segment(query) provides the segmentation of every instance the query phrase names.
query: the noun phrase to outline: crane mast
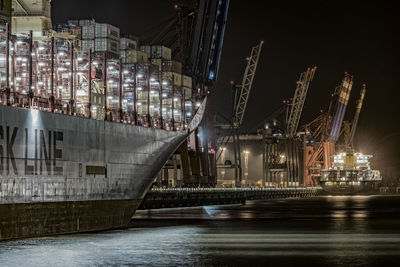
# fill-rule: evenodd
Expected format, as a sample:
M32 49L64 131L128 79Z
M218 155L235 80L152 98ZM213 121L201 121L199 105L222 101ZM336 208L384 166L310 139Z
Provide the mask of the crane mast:
M296 139L296 135L303 108L305 102L308 89L316 71L316 67L312 68L307 68L306 71L301 73L299 78L291 105L290 113L286 122L286 154L286 158L287 178L289 186L295 186L299 184L299 160L298 143Z
M262 40L259 44L253 47L247 64L243 78L237 100L235 100L234 111L234 117L233 119L234 127L238 128L241 126L246 109L248 100L251 90L259 59L262 47L264 42Z
M324 149L324 169L330 169L332 165L332 157L335 153L335 145L339 137L343 122L348 103L353 83L353 77L346 72L341 84L336 92L337 96L337 101L335 106L334 115L328 138L328 140L323 143Z
M344 77L337 93L338 93L338 101L336 102L333 120L329 137L328 136L328 141L334 144L338 140L345 113L348 103L353 83L353 77L351 76L347 73L345 73L345 77Z
M195 77L195 84L197 85L208 86L213 85L217 78L223 42L224 35L228 14L230 0L197 0L196 3L197 7L191 51L189 57L188 64L191 68L191 72Z
M356 110L354 118L352 124L350 136L350 142L349 144L352 148L353 146L353 141L355 134L359 118L360 113L362 108L362 106L366 92L366 86L364 83L361 91L359 100L357 102Z
M290 138L296 135L297 130L301 115L302 111L306 98L307 93L310 83L313 79L316 69L316 67L312 68L309 68L304 72L301 73L295 92L291 106L291 109L287 123L286 133Z
M160 24L153 27L144 32L151 45L164 45L172 48L172 55L175 60L181 61L184 68L183 73L192 77L194 89L193 93L192 102L201 103L206 96L208 98L204 117L202 122L196 133L192 133L189 144L186 142L182 144L179 150L186 155L181 154L182 158L189 158L187 146L194 152L182 167L185 173L184 180L188 182L192 179L189 174L195 179L191 183L214 185L216 184L216 174L214 118L214 113L212 105L212 94L214 90L213 86L217 79L220 62L224 36L228 15L230 0L193 0L191 1L183 1L182 5L175 5L176 14ZM155 30L157 34L152 36Z
M322 113L316 121L317 128L318 130L311 131L314 138L319 139L316 146L305 145L304 152L304 184L310 185L312 184L316 185L320 173L321 169L329 169L332 165L332 157L335 153L335 145L339 138L345 113L348 103L353 83L353 77L346 73L340 85L334 89L335 91L332 96L332 100L327 113ZM309 128L310 125L305 128Z
M223 136L222 140L218 143L225 145L229 142L232 135L235 141L236 136L233 136L236 128L240 128L242 123L253 81L258 63L259 57L263 43L263 41L259 42L261 43L252 48L250 57L247 58L248 60L242 81L241 85L237 85L232 80L231 83L233 88L232 95L232 102L233 100L231 115L232 113L232 118L231 125L228 127L231 128L232 132L231 134ZM218 150L217 161L220 157L222 152L219 146Z
M242 182L241 157L241 153L239 141L239 137L238 130L242 124L247 105L258 63L262 47L264 42L262 40L260 43L252 48L250 56L246 59L248 60L244 74L241 85L235 85L232 81L233 89L232 118L230 127L231 133L227 135L222 138L222 144L226 144L230 140L231 136L233 140L234 156L234 160L235 176L236 187L240 187ZM222 152L219 148L219 153L217 157L218 159Z
M190 54L188 58L188 65L193 76L195 88L198 89L200 99L206 96L209 98L208 104L205 112L207 113L200 127L198 134L194 135L195 144L200 144L200 146L195 145L200 161L202 176L208 177L208 184L216 185L216 177L217 173L216 166L215 143L214 120L213 122L214 114L212 107L212 87L217 78L224 35L228 14L230 0L196 0L196 20L193 31Z

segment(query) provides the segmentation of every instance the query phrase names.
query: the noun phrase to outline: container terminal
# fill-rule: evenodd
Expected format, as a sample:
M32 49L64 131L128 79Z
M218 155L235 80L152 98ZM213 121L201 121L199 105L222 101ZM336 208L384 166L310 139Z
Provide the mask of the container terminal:
M187 6L175 6L176 13L157 35L143 42L140 37L121 33L117 25L86 18L69 20L61 24L53 25L51 18L51 2L47 0L6 0L1 13L0 48L1 126L0 130L2 159L1 164L0 206L2 217L0 235L1 239L112 229L126 226L152 186L152 198L157 200L157 187L225 188L258 187L262 189L319 187L326 171L337 167L332 163L336 153L353 149L353 139L366 89L364 85L353 122L344 121L344 117L352 87L352 76L346 72L341 83L333 92L329 110L306 125L299 125L308 90L317 71L316 67L306 68L295 85L294 96L264 120L252 134L244 133L241 127L264 43L260 41L251 49L241 83L232 81L232 116L221 121L213 112L212 95L217 77L225 27L228 18L229 0L198 0ZM336 175L331 184L349 185L353 182ZM262 151L255 156L250 150L250 143ZM380 182L380 174L375 170L372 182ZM48 212L55 214L50 220L46 216ZM308 191L302 191L306 197L310 195ZM39 212L29 216L36 208ZM39 225L35 229L28 225Z

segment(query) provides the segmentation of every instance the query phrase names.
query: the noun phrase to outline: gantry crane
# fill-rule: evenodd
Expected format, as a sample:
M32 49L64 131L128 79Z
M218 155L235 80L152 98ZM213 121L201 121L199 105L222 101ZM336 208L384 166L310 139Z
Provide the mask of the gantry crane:
M260 43L252 48L251 52L244 74L241 85L235 87L240 90L236 91L234 103L234 112L233 123L236 129L241 126L246 109L248 100L251 90L258 62L262 47L264 42L262 40Z
M296 86L292 100L284 100L283 105L264 121L263 129L257 131L263 135L263 177L266 186L296 186L300 184L300 167L299 148L298 127L304 105L309 87L315 75L316 67L308 68L300 74L299 80L296 82ZM282 120L285 126L281 127L276 119L279 115L279 117L286 114ZM273 118L274 120L270 125L269 120Z
M241 153L239 141L239 135L238 131L242 124L247 105L256 71L262 47L264 42L262 41L252 48L250 56L247 59L247 63L241 84L237 85L233 82L231 82L233 89L233 98L231 126L230 124L229 127L231 131L229 135L224 135L220 143L224 145L228 143L231 138L233 138L234 152L234 157L235 177L236 187L240 187L242 182L241 158L240 155ZM217 157L217 161L221 155L223 146L219 146Z
M233 124L232 130L233 128L234 159L236 168L235 169L235 177L236 187L240 187L242 182L241 154L238 130L242 124L248 101L252 87L253 82L257 67L262 47L264 42L262 40L260 43L252 48L251 52L244 74L241 85L239 86L234 86L234 105Z
M338 99L335 106L334 114L330 131L328 138L324 143L324 169L328 169L332 167L332 162L331 158L335 153L335 145L339 137L340 132L343 122L350 95L352 89L353 81L353 77L346 72L338 91L337 98Z
M364 83L360 92L360 97L356 102L356 107L355 114L353 120L354 121L348 121L344 120L342 126L342 128L340 132L340 137L342 137L343 141L343 143L336 145L336 149L341 149L344 151L353 150L354 146L353 142L355 134L357 127L358 121L366 91L366 86Z
M192 133L190 140L190 148L188 151L188 142L183 143L180 148L182 158L190 157L183 166L185 183L189 183L190 177L195 177L197 184L204 183L208 186L212 186L216 184L216 165L214 132L212 102L212 88L217 78L221 55L224 35L228 14L230 0L194 0L188 1L181 5L173 5L177 13L160 24L145 30L143 33L147 37L145 43L156 45L160 44L171 47L173 59L182 62L184 74L193 77L193 109L195 109L196 102L201 103L206 96L208 98L207 102L206 113L200 126L196 133Z
M227 21L230 0L194 0L190 1L185 1L185 4L179 5L174 5L176 13L160 23L152 26L146 29L139 35L143 37L145 43L152 45L164 45L171 48L172 52L172 57L182 63L185 73L194 77L196 88L200 87L202 91L201 94L206 94L205 86L210 86L216 81L219 67L225 29Z
M304 72L301 73L297 85L292 102L289 104L291 108L286 123L286 156L287 174L288 186L294 186L299 184L299 155L297 142L296 137L298 126L301 116L303 108L306 98L308 89L311 82L313 80L316 69L316 67L312 68L309 68Z
M332 164L332 157L335 153L335 145L339 138L341 130L353 83L353 77L346 73L339 87L336 87L327 113L323 113L316 119L310 123L307 124L303 127L309 134L314 141L307 144L306 135L304 138L304 185L317 185L321 169L329 169Z

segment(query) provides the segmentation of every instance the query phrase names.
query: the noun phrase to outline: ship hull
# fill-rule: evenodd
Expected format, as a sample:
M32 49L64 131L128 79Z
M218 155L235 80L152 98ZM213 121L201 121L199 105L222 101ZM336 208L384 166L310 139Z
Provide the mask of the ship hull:
M321 194L330 195L366 195L373 194L378 192L376 189L374 184L363 184L357 185L359 184L353 185L327 185L324 183L320 183L322 190Z
M377 192L377 186L381 180L380 172L376 170L372 170L370 166L369 159L373 156L369 155L365 155L361 153L356 153L350 148L346 151L333 156L334 160L331 168L321 171L321 175L319 178L319 183L322 189L326 194L343 195L352 195L373 194Z
M17 203L0 205L0 209L2 229L0 239L11 239L52 235L61 234L96 231L121 228L126 227L140 203L140 200L97 200L95 201L68 201L54 202L32 203Z
M127 226L135 211L154 181L161 168L179 146L188 136L189 132L176 132L52 113L14 107L0 106L0 240L70 233L115 229ZM196 122L191 125L195 130L202 118L202 114L196 114Z

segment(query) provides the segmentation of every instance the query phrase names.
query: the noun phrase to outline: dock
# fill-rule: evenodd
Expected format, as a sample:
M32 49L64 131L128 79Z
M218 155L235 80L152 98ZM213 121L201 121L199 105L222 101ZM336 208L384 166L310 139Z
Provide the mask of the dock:
M151 209L173 208L178 207L189 207L211 205L242 204L245 204L247 200L278 199L279 198L300 198L316 196L321 189L318 187L298 187L296 188L152 188L147 194L139 207L140 210Z

